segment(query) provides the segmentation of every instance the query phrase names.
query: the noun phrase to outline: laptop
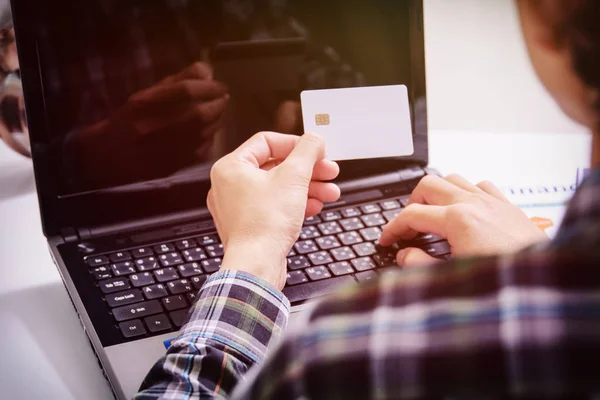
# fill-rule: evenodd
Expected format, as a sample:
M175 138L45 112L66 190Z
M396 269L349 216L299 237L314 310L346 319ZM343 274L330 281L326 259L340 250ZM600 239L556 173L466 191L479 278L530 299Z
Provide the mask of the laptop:
M359 0L221 1L58 0L50 2L21 0L12 3L43 228L51 253L105 375L118 399L130 398L182 326L199 290L209 275L219 270L223 249L205 201L210 184L209 173L212 162L258 130L282 129L299 135L303 130L299 104L302 91L345 87L405 85L408 91L415 152L406 157L344 161L337 181L343 193L338 203L327 204L321 214L306 220L299 239L289 254L287 283L283 291L292 303L292 313L301 313L306 304L344 285L372 280L387 268L394 268L394 252L375 246L383 225L400 213L417 182L428 173L428 159L422 1ZM204 99L155 96L160 89L187 80L208 82L221 96ZM449 245L437 236L424 234L410 243L439 258L449 257ZM207 101L217 101L213 118L196 119L189 109ZM219 101L225 91L231 96L228 104ZM269 73L279 78L265 81ZM217 80L227 85L214 88ZM369 141L368 135L354 139Z

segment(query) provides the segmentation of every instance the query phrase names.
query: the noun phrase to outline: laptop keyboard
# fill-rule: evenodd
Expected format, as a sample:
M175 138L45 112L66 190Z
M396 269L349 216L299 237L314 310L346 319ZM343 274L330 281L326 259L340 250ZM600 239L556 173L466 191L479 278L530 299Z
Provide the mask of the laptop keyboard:
M85 261L123 337L132 338L178 330L185 321L190 306L194 303L198 291L210 275L219 270L224 252L217 233L154 244L107 254L86 257ZM288 269L286 286L283 291L292 304L328 294L340 285L352 282L364 282L374 279L386 268L396 268L395 254L402 247L418 247L435 257L443 259L449 258L450 250L448 243L436 235L424 234L410 242L398 243L390 248L381 248L376 243L380 236L382 227L400 213L408 198L404 196L327 211L317 216L306 219L299 238L287 257Z

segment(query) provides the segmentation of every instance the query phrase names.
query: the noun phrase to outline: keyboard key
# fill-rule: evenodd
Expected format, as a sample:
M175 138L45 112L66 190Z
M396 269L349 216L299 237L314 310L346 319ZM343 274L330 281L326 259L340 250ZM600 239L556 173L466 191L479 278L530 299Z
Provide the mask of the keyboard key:
M182 309L184 310L179 310L168 313L175 327L180 328L185 323L187 319L188 311L187 309Z
M306 256L300 255L302 256L297 256L289 258L288 259L288 268L292 270L295 270L307 268L311 266L310 262Z
M137 289L129 290L108 295L105 297L107 302L110 307L116 307L134 303L140 302L144 300L144 298L141 291Z
M362 257L372 255L376 253L376 249L374 245L372 243L366 242L368 243L362 243L352 246L352 247L358 256Z
M132 254L134 258L144 258L152 255L153 253L151 249L147 247L143 247L143 248L136 249L132 251Z
M165 282L180 278L175 268L171 267L167 267L169 268L160 269L153 272L157 280L162 283Z
M297 255L296 251L292 248L292 250L291 248L288 254L287 257L292 257Z
M181 256L177 252L173 252L171 253L163 254L159 256L159 259L163 267L173 266L174 265L183 263L183 260Z
M372 259L369 257L363 257L351 260L351 262L355 269L359 271L365 271L374 269L376 266Z
M145 335L146 331L140 319L119 323L119 328L122 334L126 338L130 338Z
M178 266L178 270L181 276L185 278L186 278L202 274L203 272L200 266L200 264L196 263L189 263Z
M205 247L206 254L211 258L220 257L224 256L224 252L223 245L221 244L213 244L215 245L210 245Z
M314 216L305 219L304 224L306 226L310 225L314 225L322 222L322 219L318 216Z
M323 223L318 225L319 230L320 230L323 235L331 235L336 234L344 232L343 231L339 224L336 222L326 222L328 223Z
M172 281L167 283L167 286L170 292L174 295L183 293L194 290L190 281L186 279L182 279L180 280Z
M142 272L154 270L159 268L159 265L157 260L155 257L151 256L152 257L148 257L135 260L135 263L137 267L138 271Z
M117 264L112 264L111 267L112 272L116 277L131 274L137 272L136 268L135 267L131 261L124 261L126 262L115 263Z
M192 239L187 239L183 240L180 240L176 242L175 243L176 248L180 250L185 250L196 246L196 242Z
M326 267L322 266L317 266L319 267L306 268L305 272L312 281L317 281L333 277Z
M342 214L344 218L349 218L356 217L361 215L361 212L356 208L352 207L341 210L341 214Z
M161 254L175 251L175 247L173 244L167 243L165 244L163 244L154 246L154 250L157 254Z
M211 273L217 272L220 268L222 263L222 259L220 258L215 258L213 259L205 260L201 262L201 263L203 270L210 274Z
M353 231L364 228L365 227L360 218L355 217L353 218L347 219L340 221L341 226L347 231Z
M195 302L197 298L197 293L195 292L189 292L185 294L185 296L190 304L191 305L193 305Z
M105 280L99 282L99 287L103 293L107 294L131 288L131 286L127 278L116 278L114 279Z
M90 257L86 259L86 263L91 267L95 267L108 264L109 263L109 259L105 256L97 256L93 257Z
M219 239L217 235L206 235L195 238L195 239L198 244L202 246L210 245L220 243Z
M339 238L343 245L351 245L363 242L362 238L358 232L348 232L344 233L338 234L338 238Z
M389 254L390 253L385 253L383 254L376 254L372 257L374 261L378 266L380 268L390 267L393 266L397 266L396 259L395 255Z
M131 282L134 287L138 287L147 286L155 283L155 281L153 276L151 272L144 272L140 273L134 274L129 277Z
M306 254L313 252L320 250L319 249L315 242L312 240L307 240L303 241L300 241L295 243L294 247L298 253L303 255Z
M157 285L153 285L142 288L142 290L146 298L146 299L150 300L159 298L164 297L168 295L165 285L161 284L155 284Z
M401 206L399 202L395 200L389 200L380 203L383 210L392 210L401 208Z
M309 239L313 239L321 236L321 235L318 229L314 226L307 226L302 228L300 236L300 239L305 240Z
M184 296L182 295L175 295L177 296L166 297L161 300L164 306L167 310L168 311L173 311L178 309L187 308L188 306Z
M200 261L208 258L206 254L202 249L198 247L193 249L185 250L182 253L185 260L185 261L190 262Z
M418 236L414 239L406 243L410 246L413 247L419 247L427 244L434 243L442 241L446 240L445 239L437 235L435 235L430 233L428 234L422 234Z
M297 285L299 284L308 282L308 279L305 274L301 271L288 271L287 276L286 285L290 286Z
M328 266L332 273L336 276L340 276L350 274L354 272L355 272L350 263L346 261L331 264Z
M323 237L319 238L316 239L316 242L321 250L326 250L338 247L342 246L341 245L335 236L327 236L327 237Z
M320 252L313 253L308 255L309 258L312 263L312 264L317 266L327 264L335 262L334 261L329 253L324 251L320 251Z
M140 318L162 312L162 308L160 304L156 299L148 301L120 307L112 309L113 315L118 322L132 319L136 318Z
M359 232L366 241L375 241L379 239L382 233L381 229L377 227L372 227L374 228L369 228L363 229Z
M200 276L195 276L190 279L192 283L192 284L196 290L200 290L206 281L208 277L208 275L204 275Z
M363 283L375 280L378 276L376 272L374 271L364 271L366 272L361 272L356 274L355 276L356 280L360 283Z
M381 208L376 204L369 204L361 206L361 210L366 214L369 214L381 212Z
M431 256L435 257L439 257L444 256L451 253L451 248L448 242L437 242L439 243L435 243L427 245L423 250L429 254Z
M331 211L329 212L325 212L321 214L321 216L322 220L326 222L335 221L341 219L342 217L340 213L336 211Z
M148 327L149 331L152 333L168 330L172 328L172 326L168 318L165 314L159 314L154 316L146 317L144 321Z
M100 280L107 279L112 277L112 275L111 271L108 266L100 266L91 270L92 275L93 275L96 280Z
M382 214L387 221L389 222L395 219L402 211L402 209L391 209L393 210L384 211Z
M374 213L376 214L371 214L362 216L361 218L364 223L367 227L372 227L384 225L386 224L386 221L380 213Z
M129 252L125 251L124 252L120 252L114 253L110 255L110 260L114 263L122 262L123 261L129 260L131 259L131 255Z
M351 276L345 275L347 276L333 277L329 279L292 286L288 286L283 289L283 293L289 299L290 303L294 303L319 297L332 293L341 285L348 284L355 281Z
M401 202L402 207L406 207L408 204L408 200L409 202L410 196L408 195L399 199L400 204Z
M352 250L348 247L342 247L340 248L332 249L331 252L336 261L345 261L356 257L356 256Z

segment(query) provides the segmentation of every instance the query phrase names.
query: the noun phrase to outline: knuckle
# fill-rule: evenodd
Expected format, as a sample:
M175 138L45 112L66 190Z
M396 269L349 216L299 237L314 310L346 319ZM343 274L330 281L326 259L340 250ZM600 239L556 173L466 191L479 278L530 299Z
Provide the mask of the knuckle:
M181 93L185 100L190 101L192 101L194 97L193 94L193 88L191 84L189 82L185 81L181 81L181 82L176 83L176 87L179 92Z
M222 158L213 164L213 165L210 172L210 177L211 181L217 181L217 182L226 178L227 176L227 172L228 170L224 164L228 163L227 162L225 158Z
M461 175L454 173L447 175L445 179L449 181L458 180L463 178Z
M434 175L425 175L419 182L417 186L423 187L425 188L429 188L436 185L436 184L442 180L442 178L438 176Z

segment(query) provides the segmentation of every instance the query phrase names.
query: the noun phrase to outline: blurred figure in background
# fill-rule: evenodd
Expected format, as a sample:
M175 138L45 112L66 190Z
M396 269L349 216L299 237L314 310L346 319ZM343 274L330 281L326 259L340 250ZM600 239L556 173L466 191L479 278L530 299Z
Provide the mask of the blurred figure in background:
M30 150L29 137L25 115L25 109L24 105L15 37L9 0L0 0L0 136L10 148L25 156L30 157Z

